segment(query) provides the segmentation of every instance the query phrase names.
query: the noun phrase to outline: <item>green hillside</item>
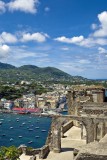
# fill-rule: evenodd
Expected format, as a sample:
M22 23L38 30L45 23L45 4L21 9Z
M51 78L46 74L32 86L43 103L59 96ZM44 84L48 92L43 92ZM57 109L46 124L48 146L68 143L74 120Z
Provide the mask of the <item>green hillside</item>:
M56 68L52 67L48 67L42 68L32 65L25 65L20 67L16 67L11 65L10 64L0 63L0 81L13 82L24 80L31 81L29 80L45 81L66 81L77 80L81 80L85 79L81 77L81 78L73 76L72 76Z

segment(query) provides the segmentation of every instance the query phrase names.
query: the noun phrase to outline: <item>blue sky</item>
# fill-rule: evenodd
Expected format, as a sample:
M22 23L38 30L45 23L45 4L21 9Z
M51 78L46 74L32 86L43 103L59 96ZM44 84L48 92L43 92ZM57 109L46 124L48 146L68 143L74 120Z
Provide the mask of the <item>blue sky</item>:
M41 67L45 67L50 66L58 68L72 75L79 75L88 78L94 79L98 79L107 78L107 73L106 75L107 67L107 0L4 0L0 0L0 61L6 63L18 66L29 64L35 65Z

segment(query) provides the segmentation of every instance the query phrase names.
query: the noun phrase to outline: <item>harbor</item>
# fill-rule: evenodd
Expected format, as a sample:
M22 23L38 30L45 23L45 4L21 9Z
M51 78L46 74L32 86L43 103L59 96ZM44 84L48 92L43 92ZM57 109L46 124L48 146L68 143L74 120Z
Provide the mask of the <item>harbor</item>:
M13 145L17 147L21 145L21 144L25 144L26 146L34 148L38 148L42 147L45 143L48 133L48 131L50 127L51 121L51 119L52 118L43 116L44 117L30 115L26 115L12 114L2 114L4 113L0 114L0 146L8 146L6 147Z

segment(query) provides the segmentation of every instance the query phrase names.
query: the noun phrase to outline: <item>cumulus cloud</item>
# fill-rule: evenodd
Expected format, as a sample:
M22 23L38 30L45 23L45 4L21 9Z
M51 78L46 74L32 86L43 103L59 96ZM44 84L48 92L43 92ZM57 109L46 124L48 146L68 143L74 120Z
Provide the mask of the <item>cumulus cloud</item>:
M17 41L17 40L16 36L11 34L12 33L2 32L0 35L0 42L3 43L16 43Z
M99 14L98 13L98 18L100 22L100 28L99 29L95 31L93 35L96 37L103 37L107 36L107 11L105 11L103 12Z
M0 14L4 13L6 10L6 4L2 1L0 1Z
M22 36L22 37L21 41L24 42L31 41L42 42L46 41L47 35L42 33L36 32L38 33L29 34L31 33L24 33Z
M9 46L4 44L5 45L1 45L0 48L0 58L4 58L7 57L8 54L10 50L10 47Z
M98 28L97 24L93 23L91 26L92 29L94 30Z
M105 48L99 47L98 49L99 53L103 54L107 54L107 50Z
M98 25L94 23L91 26L92 29L95 30L94 33L89 34L87 38L86 39L83 35L75 37L76 36L69 38L68 38L65 36L58 37L54 39L54 40L65 43L73 44L85 47L92 47L97 45L101 45L102 46L107 45L107 36L106 38L107 34L107 11L105 11L99 14L98 15L98 19L100 23L100 25Z
M101 37L98 38L94 37L90 36L92 37L89 36L88 38L84 38L83 36L76 37L68 38L64 36L56 38L54 40L65 43L79 45L79 46L88 47L92 47L96 45L106 45L107 43L107 39L105 38L99 38Z
M44 33L38 33L40 32L32 33L33 34L29 33L19 32L19 33L18 35L16 31L16 34L6 33L8 32L2 32L0 35L0 44L11 43L23 42L24 44L24 42L33 41L40 43L45 42L47 38L49 38L48 34Z
M11 2L7 3L7 6L10 12L11 10L12 12L17 10L18 12L18 10L21 11L28 13L33 13L31 14L37 13L37 8L39 1L40 0L12 0Z
M82 36L77 37L67 38L64 36L60 36L62 37L58 37L53 40L55 40L61 42L70 43L74 43L75 44L80 42L84 40L84 37Z

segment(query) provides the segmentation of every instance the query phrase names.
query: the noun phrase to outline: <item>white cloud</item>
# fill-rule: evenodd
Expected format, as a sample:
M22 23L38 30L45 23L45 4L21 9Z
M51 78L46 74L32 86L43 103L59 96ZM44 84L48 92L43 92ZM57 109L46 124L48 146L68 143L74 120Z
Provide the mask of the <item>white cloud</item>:
M17 40L16 36L12 35L11 33L3 32L0 34L0 42L3 43L16 43L17 41Z
M29 34L31 33L24 33L22 36L21 42L22 40L22 42L33 41L42 42L46 41L47 35L46 35L42 33L36 32L38 33Z
M56 38L54 40L65 43L79 45L79 46L88 47L92 47L96 45L103 45L101 46L106 45L107 45L107 39L105 38L99 38L101 37L98 38L90 36L87 38L85 38L82 36L77 37L67 38L64 36Z
M79 45L85 47L92 47L96 45L102 45L102 46L107 44L107 39L103 38L99 38L90 37L86 38L83 38L85 39L78 44Z
M44 9L47 13L48 11L49 13L50 9L49 7L45 7Z
M6 10L6 4L2 1L0 1L0 14L4 13Z
M93 23L91 26L92 29L94 30L98 28L97 24Z
M68 51L70 49L67 47L62 47L61 50Z
M8 54L10 50L10 47L9 46L4 44L5 45L1 45L0 48L0 58L4 58L7 57Z
M73 74L74 75L78 73L80 73L84 71L84 68L80 66L76 66L76 63L71 62L73 63L69 62L61 62L58 64L58 68L66 72L71 74L72 75Z
M91 26L92 29L95 30L94 33L89 34L87 38L83 38L85 37L83 35L75 37L76 36L69 38L68 38L65 36L58 37L54 39L54 40L65 43L73 44L85 47L92 47L97 45L101 45L102 46L107 45L107 36L106 38L107 34L107 11L105 11L103 12L99 14L98 13L98 17L100 24L101 25L98 25L94 23Z
M85 59L82 59L78 61L80 64L90 64L91 62L90 61Z
M103 54L107 54L107 50L105 48L99 47L98 49L99 53Z
M39 1L40 0L14 0L10 2L7 4L8 9L13 12L13 11L18 10L28 13L33 13L31 14L37 13L37 8Z
M2 32L0 35L0 42L1 44L10 43L25 42L31 41L35 41L41 43L41 42L45 42L48 37L49 39L49 35L45 33L40 33L38 32L34 33L30 34L32 33L19 32L19 35L17 32L14 34L8 33L6 32Z
M64 36L58 37L53 40L55 40L60 42L71 43L77 44L78 43L84 40L84 37L82 35L78 37L67 38Z
M93 35L96 37L103 37L107 36L107 11L105 11L103 12L99 14L98 13L98 18L100 22L100 29L96 30Z

